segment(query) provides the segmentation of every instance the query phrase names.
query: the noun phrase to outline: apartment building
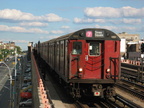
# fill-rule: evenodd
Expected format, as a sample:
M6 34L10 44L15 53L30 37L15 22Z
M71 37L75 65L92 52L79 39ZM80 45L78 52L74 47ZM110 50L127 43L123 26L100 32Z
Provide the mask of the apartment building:
M13 50L15 47L15 42L3 43L1 40L0 45L0 49L4 49Z

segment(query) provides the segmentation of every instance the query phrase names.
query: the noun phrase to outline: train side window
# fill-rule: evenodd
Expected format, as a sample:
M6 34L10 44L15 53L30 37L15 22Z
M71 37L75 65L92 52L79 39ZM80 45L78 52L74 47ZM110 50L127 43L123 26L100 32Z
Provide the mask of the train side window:
M114 52L118 51L117 50L117 42L115 40L115 48Z
M92 55L96 56L100 55L100 43L89 43L89 54Z
M73 47L72 54L81 54L82 52L82 42L73 42Z

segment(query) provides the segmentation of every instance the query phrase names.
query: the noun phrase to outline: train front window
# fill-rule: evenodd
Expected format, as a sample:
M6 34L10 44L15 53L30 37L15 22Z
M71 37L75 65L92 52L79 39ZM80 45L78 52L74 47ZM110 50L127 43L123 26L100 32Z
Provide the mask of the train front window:
M81 54L82 52L82 43L80 42L73 42L73 47L72 54Z
M100 43L89 43L89 54L93 56L97 56L100 55Z

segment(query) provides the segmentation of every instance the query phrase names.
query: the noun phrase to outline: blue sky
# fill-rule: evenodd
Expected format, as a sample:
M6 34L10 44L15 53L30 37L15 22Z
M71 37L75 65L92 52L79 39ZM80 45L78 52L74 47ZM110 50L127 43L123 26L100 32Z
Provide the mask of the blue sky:
M0 0L0 41L6 42L13 41L18 45L24 50L28 49L27 48L28 42L32 42L36 43L40 40L42 42L77 30L85 28L105 28L113 31L116 33L126 32L130 34L139 34L142 39L144 36L144 0L22 0Z

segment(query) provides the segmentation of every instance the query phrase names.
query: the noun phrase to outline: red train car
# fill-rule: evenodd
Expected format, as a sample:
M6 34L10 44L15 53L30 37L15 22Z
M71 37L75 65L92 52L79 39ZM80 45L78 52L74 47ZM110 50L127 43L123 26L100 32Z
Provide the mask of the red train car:
M111 31L105 29L91 28L87 28L56 38L42 43L38 42L36 50L39 55L45 62L45 63L49 65L50 69L51 70L57 74L59 79L62 79L70 93L73 97L77 97L78 98L84 95L87 96L91 96L110 97L115 95L115 92L113 87L115 82L119 79L120 71L120 39L116 34Z

